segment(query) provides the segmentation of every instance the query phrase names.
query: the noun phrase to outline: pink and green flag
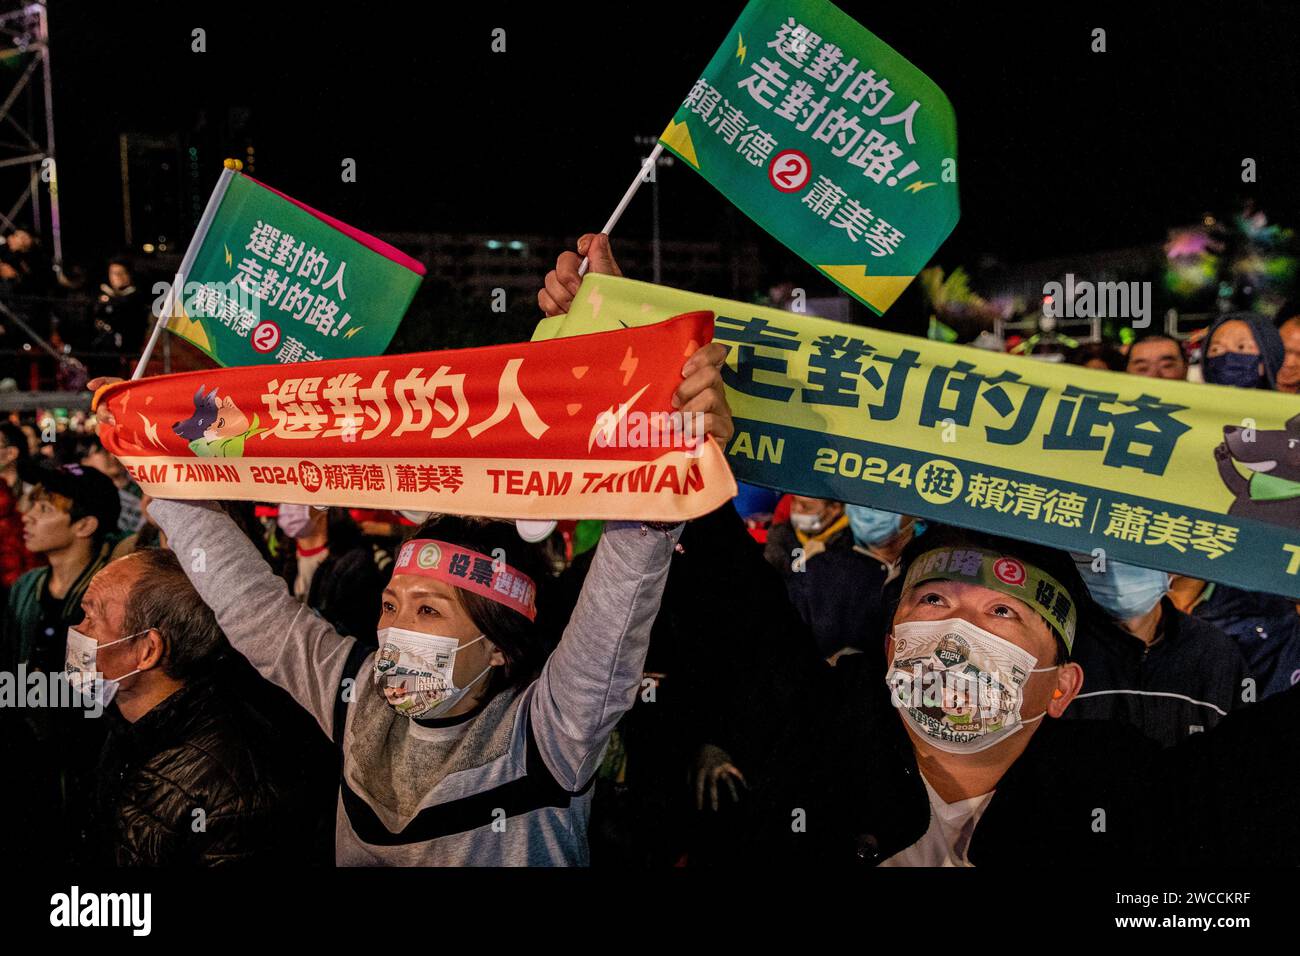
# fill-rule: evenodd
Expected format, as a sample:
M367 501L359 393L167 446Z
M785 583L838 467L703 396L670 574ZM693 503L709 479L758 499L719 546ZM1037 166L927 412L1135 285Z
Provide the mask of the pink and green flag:
M388 244L227 167L219 180L180 268L185 284L182 309L168 320L167 327L225 366L255 365L379 355L385 351L426 271L421 264Z

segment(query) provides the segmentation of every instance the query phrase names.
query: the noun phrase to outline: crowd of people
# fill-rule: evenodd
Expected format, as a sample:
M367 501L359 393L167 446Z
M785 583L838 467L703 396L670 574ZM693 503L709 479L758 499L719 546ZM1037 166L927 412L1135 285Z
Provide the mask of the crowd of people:
M945 526L865 506L745 487L732 504L684 524L564 522L543 542L527 541L512 522L287 504L150 500L90 431L49 435L16 417L0 424L0 673L66 679L81 706L0 706L0 761L17 771L0 798L0 844L72 861L128 866L186 866L290 860L325 865L733 865L776 862L948 866L1011 864L1034 858L1079 864L1297 861L1300 831L1290 805L1300 701L1300 618L1293 600ZM1214 321L1201 340L1205 386L1300 390L1300 316L1233 313ZM734 432L719 373L727 350L714 342L689 359L676 395L684 412L705 412L709 432L724 443ZM538 301L548 315L566 312L578 288L580 255L598 272L618 272L605 236L585 236L546 278ZM1139 376L1187 378L1182 342L1150 334L1120 354L1079 359ZM1059 599L1050 609L990 571L1008 556ZM485 568L483 579L451 578L423 558L430 548Z
M32 387L32 361L38 362L35 381L59 388L79 388L90 375L119 375L139 356L150 322L150 301L136 280L132 261L123 255L109 258L98 276L78 267L56 268L39 240L24 228L12 229L0 243L0 302L17 314L26 329L7 321L0 321L0 392ZM63 358L59 363L41 347L42 343Z

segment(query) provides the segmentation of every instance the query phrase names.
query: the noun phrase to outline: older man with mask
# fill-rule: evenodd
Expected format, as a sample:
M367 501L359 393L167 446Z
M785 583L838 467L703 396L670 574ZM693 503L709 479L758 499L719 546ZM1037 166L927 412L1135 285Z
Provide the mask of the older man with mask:
M80 835L84 862L120 866L201 866L299 858L306 852L305 822L287 781L293 768L275 749L275 731L213 680L220 656L229 648L211 610L203 603L172 552L153 548L116 560L95 575L83 597L84 621L68 631L66 674L93 710L106 709L109 730L97 769L92 808Z
M832 669L788 639L778 648L746 647L772 661L765 679L752 676L725 706L743 713L714 743L727 750L746 748L760 762L745 770L752 787L724 827L723 859L733 863L1012 866L1036 859L1068 860L1068 865L1296 862L1300 857L1300 824L1292 810L1293 768L1300 751L1289 729L1300 716L1300 690L1234 713L1194 740L1164 750L1118 721L1060 721L1084 684L1084 670L1070 658L1080 618L1095 613L1070 556L1046 548L952 529L930 529L909 566L885 657L887 674L865 654L844 658ZM714 583L720 594L736 587L775 621L789 615L757 554L733 559Z

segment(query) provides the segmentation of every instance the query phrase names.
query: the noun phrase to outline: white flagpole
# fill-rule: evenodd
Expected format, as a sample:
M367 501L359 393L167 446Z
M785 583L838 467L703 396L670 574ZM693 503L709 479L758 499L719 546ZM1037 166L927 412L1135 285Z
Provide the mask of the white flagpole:
M607 235L611 232L639 188L645 180L646 170L654 168L655 164L663 149L662 142L656 144L605 225L601 232ZM589 266L589 257L584 257L579 268L579 275L584 276Z
M156 321L149 340L140 358L132 376L132 382L141 378L154 349L168 320L183 314L183 297L184 277L182 273L178 272L168 293L166 301Z
M199 251L205 240L231 181L242 168L242 162L232 159L226 159L223 168L180 265L175 282L169 291L167 300L132 377L133 382L141 377L155 347L161 336L161 332L168 318L182 314L184 308L183 285L184 279L193 268ZM177 311L178 305L182 312Z

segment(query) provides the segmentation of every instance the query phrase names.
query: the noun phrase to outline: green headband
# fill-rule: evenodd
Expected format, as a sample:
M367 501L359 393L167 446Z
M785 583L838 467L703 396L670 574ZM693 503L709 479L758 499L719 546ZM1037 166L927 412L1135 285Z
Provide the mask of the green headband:
M1019 559L983 549L969 548L938 548L925 552L913 561L906 575L903 591L907 591L917 584L932 580L948 580L978 585L1015 597L1027 604L1040 614L1062 639L1069 653L1072 649L1077 620L1076 606L1068 591L1054 578L1042 570Z

